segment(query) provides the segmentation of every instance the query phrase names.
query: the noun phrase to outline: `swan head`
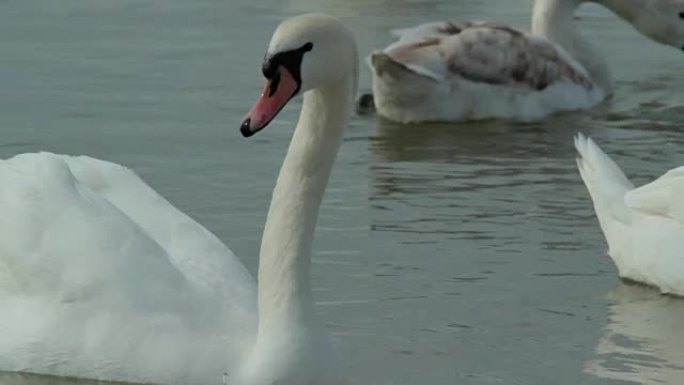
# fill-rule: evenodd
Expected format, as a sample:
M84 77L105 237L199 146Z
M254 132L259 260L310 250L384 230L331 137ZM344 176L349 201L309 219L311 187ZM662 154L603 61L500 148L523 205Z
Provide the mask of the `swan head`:
M625 18L632 23L635 28L643 34L660 43L671 46L684 51L684 1L678 0L665 0L663 1L651 1L638 8L631 11Z
M306 14L287 19L279 25L274 33L263 61L262 70L266 83L260 97L243 120L240 132L246 137L251 136L265 127L293 97L313 89L317 89L348 80L351 73L357 69L356 45L351 31L334 17L321 14Z

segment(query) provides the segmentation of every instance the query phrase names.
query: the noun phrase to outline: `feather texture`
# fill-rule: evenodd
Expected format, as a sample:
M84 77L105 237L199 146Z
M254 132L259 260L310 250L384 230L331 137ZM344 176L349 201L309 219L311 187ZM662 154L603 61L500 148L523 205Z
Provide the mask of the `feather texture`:
M620 276L623 278L657 287L661 292L684 296L684 259L681 254L684 247L684 204L681 198L684 194L684 167L673 169L651 183L635 188L613 161L590 139L580 134L576 137L575 146L579 154L578 165L581 177L589 192L594 205L595 211L609 247L608 253L615 263Z

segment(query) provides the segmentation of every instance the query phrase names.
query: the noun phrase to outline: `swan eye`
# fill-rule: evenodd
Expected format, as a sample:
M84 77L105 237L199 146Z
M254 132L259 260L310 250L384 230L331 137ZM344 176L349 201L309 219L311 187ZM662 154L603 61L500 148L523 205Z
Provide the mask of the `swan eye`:
M680 19L684 19L684 12L679 12L679 15Z

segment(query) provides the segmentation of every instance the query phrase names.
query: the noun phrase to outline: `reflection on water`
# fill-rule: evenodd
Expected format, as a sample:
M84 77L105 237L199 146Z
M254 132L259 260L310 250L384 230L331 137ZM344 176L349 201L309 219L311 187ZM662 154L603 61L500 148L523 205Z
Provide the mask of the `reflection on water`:
M644 385L667 384L684 384L684 333L682 333L682 320L684 320L684 300L660 295L654 290L636 285L622 285L610 292L608 298L615 303L609 307L609 319L605 329L605 334L599 341L596 351L598 357L588 362L585 369L589 373L602 378L623 380Z
M387 211L388 221L375 223L373 229L433 234L437 233L450 234L455 237L490 239L488 247L511 246L520 242L519 233L507 235L506 227L523 228L538 221L522 224L533 218L546 217L561 220L559 227L573 217L573 209L578 202L552 201L559 196L552 194L577 184L574 169L574 151L571 145L574 130L565 128L579 127L586 118L581 115L568 114L556 118L551 128L548 123L528 124L504 124L500 122L488 121L463 124L399 125L379 119L371 145L370 168L373 190L373 207ZM538 235L539 229L529 229ZM553 247L552 241L545 246Z
M21 373L14 373L0 372L0 384L5 385L147 385L145 384L137 384L117 382L107 381L89 380L40 375Z
M370 205L373 210L371 230L378 245L392 250L391 258L379 258L379 278L396 293L428 296L420 301L439 318L452 320L446 325L428 321L434 334L421 336L428 346L440 346L444 337L456 339L445 355L459 358L454 364L465 383L482 384L496 383L555 384L559 375L568 384L618 384L625 378L582 375L581 370L600 336L606 309L602 294L617 283L614 267L605 253L605 245L587 193L577 174L572 137L579 130L595 138L624 168L637 184L661 174L664 170L684 162L684 139L677 129L678 107L648 104L620 119L609 120L610 105L589 114L565 114L537 124L511 124L489 121L464 124L441 124L402 126L378 119L369 146ZM633 126L638 116L656 116L663 124L647 131ZM426 365L422 360L440 361L426 353L412 353L413 364ZM671 302L657 302L652 306L664 308ZM492 360L487 359L487 350L497 357ZM419 383L418 377L405 383Z

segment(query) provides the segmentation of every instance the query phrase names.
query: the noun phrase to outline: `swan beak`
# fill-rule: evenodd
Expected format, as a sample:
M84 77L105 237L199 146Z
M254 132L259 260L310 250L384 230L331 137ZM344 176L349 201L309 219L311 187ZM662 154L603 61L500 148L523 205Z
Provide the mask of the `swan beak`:
M271 79L267 79L265 86L260 97L244 118L240 128L241 133L245 137L250 137L268 125L271 121L297 92L299 89L299 84L288 70L281 66L276 73Z

